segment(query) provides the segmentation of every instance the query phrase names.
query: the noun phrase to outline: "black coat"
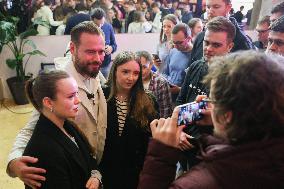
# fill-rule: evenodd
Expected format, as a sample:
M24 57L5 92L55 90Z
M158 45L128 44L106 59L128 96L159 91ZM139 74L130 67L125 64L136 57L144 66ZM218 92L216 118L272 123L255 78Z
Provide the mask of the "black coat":
M42 182L42 188L59 189L83 189L91 175L91 171L97 167L96 160L91 157L88 145L75 128L67 120L64 124L64 128L70 135L74 137L79 148L52 122L43 115L41 115L35 127L32 137L28 143L23 155L36 157L40 160L36 163L31 165L32 166L43 168L47 171L45 175L46 181ZM26 188L30 188L27 185Z
M126 118L124 128L121 136L119 136L119 126L118 121L117 108L115 98L111 98L107 103L107 119L108 125L107 129L105 147L103 156L102 161L100 165L100 170L102 174L104 189L136 189L139 177L140 172L142 169L145 157L147 150L149 138L151 137L150 127L146 128L142 128L137 121L128 114ZM108 89L104 89L105 95L108 99ZM153 118L149 120L149 124L154 118L154 115Z
M183 83L179 94L176 101L176 105L179 105L187 103L192 102L196 99L197 95L209 95L209 91L208 87L204 84L202 82L203 78L208 74L208 64L204 61L206 60L202 59L192 63L188 69L185 79Z
M234 42L234 45L231 51L232 52L234 52L240 50L244 50L255 49L255 48L251 41L242 30L238 25L238 24L234 18L233 17L229 17L230 21L232 22L236 29L236 35L233 42ZM204 31L200 33L199 33L194 42L192 51L191 55L192 61L190 62L193 62L202 58L203 56L203 42L205 34L205 31Z

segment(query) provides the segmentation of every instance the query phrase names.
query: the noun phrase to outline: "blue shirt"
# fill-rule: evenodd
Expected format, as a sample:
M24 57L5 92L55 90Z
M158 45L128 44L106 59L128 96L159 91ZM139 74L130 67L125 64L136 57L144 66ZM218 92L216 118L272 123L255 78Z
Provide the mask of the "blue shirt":
M113 53L117 50L117 46L116 42L113 28L111 24L105 22L101 28L103 31L105 35L105 43L106 45L110 45L111 46L113 50L112 53ZM111 55L105 55L104 60L102 66L107 66L111 61Z
M163 72L163 76L167 79L170 84L172 84L176 85L180 87L182 85L186 74L185 69L189 67L191 63L191 53L189 52L184 52L180 51L175 48L171 49L168 56L165 61L166 65L166 67L164 71Z

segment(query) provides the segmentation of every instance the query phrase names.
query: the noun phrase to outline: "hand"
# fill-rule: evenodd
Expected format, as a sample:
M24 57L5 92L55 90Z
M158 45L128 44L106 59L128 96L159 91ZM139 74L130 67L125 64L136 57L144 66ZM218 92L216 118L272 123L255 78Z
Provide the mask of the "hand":
M96 178L94 177L90 177L86 184L86 188L89 189L98 189L100 185L100 181Z
M212 107L211 103L208 103L208 108L204 110L202 110L203 117L200 121L196 121L196 124L201 126L204 125L208 126L209 125L213 125L212 119L211 117ZM198 95L196 98L196 102L198 102L203 101L201 100L208 97L205 95Z
M180 91L181 87L180 87L176 85L172 85L171 83L170 88L170 92L173 94L178 94Z
M46 173L46 170L41 168L31 167L27 166L28 163L35 163L39 160L36 158L27 156L24 156L20 157L11 161L8 166L9 172L10 172L12 177L18 177L27 185L34 189L40 187L41 185L40 181L45 181L45 177L40 175Z
M153 138L167 145L178 148L179 143L180 139L180 135L184 127L185 126L177 126L177 122L179 110L179 108L175 108L174 110L171 118L166 118L168 119L162 118L158 120L156 119L152 121L150 125L152 133Z
M194 147L193 145L189 143L188 139L192 137L191 136L182 131L180 136L179 147L182 151L188 150Z
M107 45L106 45L105 49L105 53L108 55L110 55L111 54L113 50L111 46Z

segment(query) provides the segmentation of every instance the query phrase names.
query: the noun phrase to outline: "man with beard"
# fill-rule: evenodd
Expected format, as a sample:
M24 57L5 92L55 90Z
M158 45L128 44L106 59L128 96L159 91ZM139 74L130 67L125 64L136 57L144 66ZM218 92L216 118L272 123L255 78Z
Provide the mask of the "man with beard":
M77 125L77 129L84 135L90 146L92 152L92 156L97 160L98 164L102 157L105 141L107 122L106 116L107 114L106 100L103 93L98 75L101 65L105 55L105 44L103 32L91 21L87 21L79 24L72 29L71 34L71 39L70 50L72 54L72 58L73 62L68 65L65 70L77 81L79 90L78 95L81 101L79 107L78 114L73 121ZM29 122L20 132L17 137L11 152L8 158L7 172L10 177L18 177L26 184L34 188L38 188L45 179L44 174L46 171L40 168L32 167L32 164L40 160L34 157L21 156L33 132L36 123L39 117L39 113L35 110ZM92 176L96 178L96 183L93 183L94 188L98 188L100 183L101 176L99 171L92 171Z

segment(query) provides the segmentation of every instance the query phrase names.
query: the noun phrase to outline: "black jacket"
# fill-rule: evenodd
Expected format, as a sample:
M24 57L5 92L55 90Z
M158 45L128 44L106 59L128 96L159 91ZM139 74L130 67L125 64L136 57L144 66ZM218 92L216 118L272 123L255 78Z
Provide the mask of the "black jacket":
M176 101L176 104L179 105L187 103L194 101L197 95L209 95L209 89L202 82L202 81L204 77L208 72L208 66L204 59L200 59L192 63L188 69L187 72L185 79L183 83L179 94Z
M67 120L64 124L64 128L70 135L74 137L78 147L60 129L52 122L43 115L41 115L35 127L32 137L28 143L23 155L28 156L36 157L40 160L31 166L43 168L47 171L45 175L46 181L42 182L42 188L47 189L83 189L91 175L91 171L97 167L96 160L91 157L88 145L75 128ZM26 188L30 188L27 185Z
M233 42L234 42L234 46L231 51L232 52L238 51L239 50L243 50L254 49L254 47L251 41L242 30L239 26L235 19L236 18L230 17L230 21L232 22L236 29L236 35ZM192 62L193 62L202 58L203 56L203 43L205 32L206 31L203 31L197 36L195 41L193 45L192 53L191 54Z
M149 138L151 137L150 127L142 128L137 121L128 114L126 117L124 128L121 136L119 136L119 126L118 121L117 108L115 98L111 98L107 103L107 119L108 125L107 129L105 146L102 160L100 164L100 170L101 170L104 189L136 189L137 187L139 175L142 169L148 145ZM105 98L108 98L109 94L109 88L104 88ZM155 117L149 119L149 123L155 118Z

